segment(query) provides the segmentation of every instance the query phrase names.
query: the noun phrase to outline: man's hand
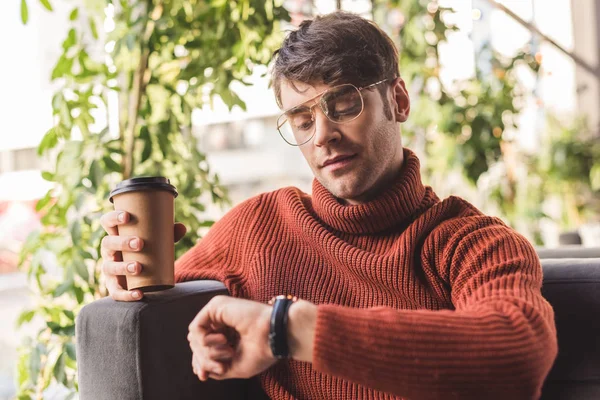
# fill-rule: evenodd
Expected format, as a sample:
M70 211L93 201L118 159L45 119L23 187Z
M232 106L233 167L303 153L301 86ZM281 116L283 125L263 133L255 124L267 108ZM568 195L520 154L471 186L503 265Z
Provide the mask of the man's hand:
M193 353L192 366L195 374L203 381L209 379L248 378L256 375L267 369L277 361L272 354L268 341L270 318L272 307L258 302L224 296L216 296L200 311L189 326L188 340Z
M100 220L102 226L109 235L103 238L101 245L101 255L103 260L102 267L102 271L105 276L107 288L111 297L115 300L120 301L133 301L140 300L144 294L139 290L127 291L126 275L137 275L142 271L143 267L139 262L131 262L126 264L122 258L122 251L139 251L143 248L144 244L142 239L137 237L129 237L119 236L118 230L118 226L129 222L130 218L129 213L122 211L112 211L103 215ZM175 242L179 241L186 233L186 229L184 225L177 223L174 226L174 232Z

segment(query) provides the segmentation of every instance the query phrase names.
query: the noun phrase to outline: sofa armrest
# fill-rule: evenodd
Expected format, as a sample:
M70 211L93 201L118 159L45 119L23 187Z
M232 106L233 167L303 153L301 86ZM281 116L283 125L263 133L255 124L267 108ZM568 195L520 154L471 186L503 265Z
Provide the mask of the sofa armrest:
M600 258L600 248L596 247L568 246L564 246L556 248L546 248L540 247L536 248L537 254L540 259L568 259L591 258Z
M84 307L78 315L76 326L79 388L81 400L114 399L124 400L185 399L244 399L247 380L201 381L193 373L191 365L192 354L187 340L188 326L200 309L214 296L228 293L223 284L215 281L192 281L178 284L173 289L155 293L146 293L144 299L138 302L117 302L108 297L98 300Z

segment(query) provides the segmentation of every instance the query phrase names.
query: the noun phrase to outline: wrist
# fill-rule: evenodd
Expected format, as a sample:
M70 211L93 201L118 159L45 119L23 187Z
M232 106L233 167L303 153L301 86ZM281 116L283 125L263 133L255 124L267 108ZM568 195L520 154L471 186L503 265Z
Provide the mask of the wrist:
M288 312L287 338L289 349L289 353L291 358L298 361L312 362L312 356L316 326L317 306L307 301L299 300L291 305Z
M288 330L289 312L290 307L298 300L297 297L290 295L278 295L270 300L269 303L273 306L270 318L269 337L269 343L273 356L277 359L291 358L290 354L287 334Z

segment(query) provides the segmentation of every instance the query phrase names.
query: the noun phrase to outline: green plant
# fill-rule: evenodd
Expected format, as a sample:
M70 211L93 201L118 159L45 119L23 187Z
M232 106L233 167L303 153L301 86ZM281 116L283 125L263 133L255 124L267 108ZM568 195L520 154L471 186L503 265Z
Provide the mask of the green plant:
M390 32L400 48L400 71L410 85L413 102L411 117L403 130L409 141L420 135L427 135L426 152L430 147L434 152L438 142L455 143L445 154L444 164L446 168L459 169L472 184L476 184L479 177L495 163L502 159L502 143L512 139L504 136L505 129L517 127L513 119L521 109L515 105L526 92L515 77L515 69L519 66L527 66L536 74L540 66L526 48L513 57L504 57L484 45L473 58L480 59L483 53L487 62L485 73L478 64L473 77L455 82L450 86L441 79L440 47L457 28L446 22L448 15L454 10L438 6L437 1L423 0L392 0L374 3L376 18L385 26L385 18L391 9L401 10L401 26ZM440 139L437 135L442 135L451 140ZM429 174L436 173L430 170Z
M458 171L464 178L465 183L476 189L481 177L486 175L493 166L502 166L506 172L497 184L498 189L492 195L493 205L507 221L514 225L522 215L519 206L521 199L517 198L518 174L520 155L511 133L518 129L516 122L524 96L528 94L517 78L517 68L523 68L537 75L540 65L527 46L512 57L503 56L486 45L479 48L473 56L475 60L485 60L476 63L473 77L455 81L450 86L441 77L440 47L457 28L448 22L452 9L440 7L436 1L424 0L386 0L374 1L375 19L385 26L391 10L401 10L397 18L399 25L387 28L400 49L400 72L408 83L412 97L411 117L403 126L403 135L409 146L420 148L426 156L424 160L424 181L437 182L443 187L451 171Z
M75 319L82 306L105 295L98 262L100 241L105 234L99 223L99 216L112 208L107 199L110 189L119 181L133 176L160 175L169 177L181 193L176 202L176 220L186 224L189 233L176 247L176 257L192 246L212 221L203 220L202 213L207 202L223 205L228 199L216 175L212 173L192 134L191 111L211 101L214 95L220 96L229 107L245 105L228 87L233 80L241 81L252 72L254 65L267 63L282 34L279 21L289 18L280 3L272 0L207 1L199 0L88 0L85 9L75 6L69 16L71 27L62 45L63 51L52 72L51 78L59 87L52 100L54 126L44 136L38 148L39 156L51 156L56 160L52 170L43 172L43 178L56 184L37 204L36 208L42 215L42 229L29 236L22 250L19 263L27 273L38 300L37 305L20 316L18 324L28 323L35 316L43 321L43 328L20 351L18 370L18 399L43 398L44 392L53 382L62 385L73 395L77 392L76 359L74 340ZM22 1L22 20L27 22L27 4ZM113 118L118 121L118 129L108 129ZM115 26L108 33L98 29L103 26ZM53 7L45 0L41 3L50 11ZM48 273L53 264L57 273Z
M411 117L403 127L403 134L409 144L421 149L425 154L424 180L438 182L443 186L451 171L459 171L465 181L486 198L484 206L530 237L537 245L542 245L541 222L550 216L543 211L548 199L559 199L561 211L558 221L562 229L574 229L586 222L597 220L600 213L600 141L590 133L582 120L565 125L550 117L547 132L535 155L518 146L515 135L518 131L517 119L527 96L533 96L516 76L528 71L535 77L540 71L540 57L527 45L511 57L503 56L484 44L473 56L477 61L473 78L455 82L449 88L440 78L440 46L456 28L446 22L446 16L454 11L439 6L436 0L373 0L375 19L385 26L391 10L400 10L400 25L389 29L400 49L400 71L410 86L413 95Z
M568 123L562 122L554 116L548 116L548 133L543 139L541 152L535 158L538 174L544 177L543 181L542 190L548 197L552 196L558 198L561 204L561 213L558 221L561 229L566 230L578 229L583 223L600 219L600 140L587 128L586 121L582 118L577 118Z

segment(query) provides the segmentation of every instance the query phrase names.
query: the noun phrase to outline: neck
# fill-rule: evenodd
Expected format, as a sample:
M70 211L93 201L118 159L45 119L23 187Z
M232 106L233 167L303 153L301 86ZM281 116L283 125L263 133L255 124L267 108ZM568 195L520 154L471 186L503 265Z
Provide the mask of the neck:
M397 151L393 162L384 172L374 185L362 194L355 198L349 199L338 198L341 204L348 205L358 205L366 203L376 197L387 188L391 186L394 181L397 180L399 172L404 162L403 149L400 145L399 151Z
M419 160L413 152L408 149L404 149L402 166L390 176L396 176L395 180L379 190L378 194L370 201L361 204L351 205L344 205L316 179L313 180L312 201L312 208L317 217L325 224L338 231L353 234L366 234L382 232L399 226L410 220L421 210L438 201L431 188L424 186L421 181Z

